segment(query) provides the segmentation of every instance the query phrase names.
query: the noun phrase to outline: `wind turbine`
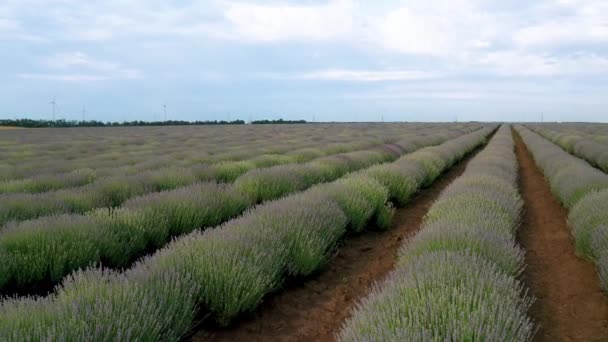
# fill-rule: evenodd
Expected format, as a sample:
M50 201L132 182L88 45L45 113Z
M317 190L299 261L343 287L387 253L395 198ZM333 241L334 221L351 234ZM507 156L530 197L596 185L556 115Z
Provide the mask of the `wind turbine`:
M54 122L55 120L56 104L56 97L53 97L53 99L50 103L52 106L52 118Z
M163 104L164 116L164 120L166 123L167 119L167 107L166 103Z

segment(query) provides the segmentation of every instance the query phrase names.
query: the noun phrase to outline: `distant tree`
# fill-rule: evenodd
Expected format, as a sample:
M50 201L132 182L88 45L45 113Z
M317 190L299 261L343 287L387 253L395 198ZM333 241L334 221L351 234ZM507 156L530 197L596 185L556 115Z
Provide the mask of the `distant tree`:
M0 126L8 126L30 128L41 128L60 127L64 128L71 127L99 127L138 126L167 126L190 125L241 125L246 123L242 120L222 121L186 121L180 120L158 121L149 122L145 121L117 122L106 122L91 120L83 121L67 120L63 119L55 120L13 119L0 119Z
M252 124L303 124L307 123L306 120L284 120L281 118L277 120L255 120L250 123Z

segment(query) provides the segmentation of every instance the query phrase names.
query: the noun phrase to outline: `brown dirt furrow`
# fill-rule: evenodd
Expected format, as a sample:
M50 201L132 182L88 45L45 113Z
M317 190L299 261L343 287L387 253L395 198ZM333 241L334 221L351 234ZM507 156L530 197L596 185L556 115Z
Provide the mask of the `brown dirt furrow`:
M384 278L389 271L393 269L398 250L404 238L418 231L423 217L442 190L463 172L467 162L474 154L452 167L430 187L421 191L405 208L398 209L393 220L393 228L385 232L369 231L359 235L348 237L325 269L315 277L296 284L290 284L273 295L269 296L255 312L238 320L226 328L204 327L193 335L191 341L334 341L334 335L339 329L356 303L369 292L371 285L376 281Z
M520 169L520 188L525 202L523 221L517 238L526 251L526 268L522 277L523 282L529 287L536 300L530 311L531 317L540 326L535 338L536 341L608 341L608 304L601 290L598 277L593 265L575 255L574 242L567 223L567 211L552 194L550 188L519 135L514 131L517 155Z

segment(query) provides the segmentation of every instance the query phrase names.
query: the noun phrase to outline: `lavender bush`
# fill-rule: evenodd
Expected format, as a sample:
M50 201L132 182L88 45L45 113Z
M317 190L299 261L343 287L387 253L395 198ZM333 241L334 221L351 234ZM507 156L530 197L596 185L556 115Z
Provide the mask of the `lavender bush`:
M104 210L96 210L86 215L91 218L93 233L83 235L76 227L69 225L63 227L61 235L53 236L54 241L69 240L65 243L84 240L95 246L96 255L87 254L90 258L88 263L82 263L79 267L89 266L101 261L109 267L125 267L145 251L162 247L170 237L219 224L239 214L256 201L277 198L284 194L306 189L314 184L339 176L350 170L359 168L394 157L389 154L370 151L360 151L322 158L320 164L316 161L299 165L288 165L256 170L268 182L259 182L260 178L255 178L257 186L252 187L247 178L241 183L237 182L234 187L226 185L195 185L164 192L155 192L129 200L120 208L109 211L104 215ZM112 207L139 192L145 192L145 184L151 184L150 179L165 180L181 176L168 168L146 175L126 177L134 180L127 182L108 178L103 182L92 185L101 188L93 192L84 192L82 195L93 194L97 197L90 202L105 203L105 206ZM3 278L15 278L15 284L19 286L44 280L36 272L36 268L20 267L10 267L10 273ZM377 227L388 228L393 211L383 198L383 203L374 209ZM409 174L410 168L403 167L396 183L408 189L407 193L400 192L401 198L408 198L415 192ZM443 139L447 135L402 140L403 151ZM28 240L34 241L43 240L55 231L39 230L22 237L21 245L26 245ZM52 249L45 249L36 254L37 263L65 252ZM18 235L22 225L14 224L13 240ZM38 220L41 225L46 224L47 218L43 217ZM64 268L65 276L75 268ZM476 137L487 131L481 130L471 136ZM336 160L332 166L322 161ZM361 221L355 224L362 226L368 221ZM60 280L58 272L53 281ZM12 261L6 264L17 265ZM242 184L250 185L244 189ZM244 191L247 196L240 195Z
M532 302L519 282L496 267L493 263L474 253L445 251L435 251L415 258L402 265L389 275L385 282L373 288L370 294L358 304L355 312L346 323L337 337L339 341L531 341L535 329L526 314Z
M91 183L83 186L38 194L15 193L7 194L0 194L0 224L13 220L24 220L52 214L67 213L81 213L101 207L116 208L129 198L152 192L177 188L199 181L210 181L231 182L248 171L262 171L261 182L270 186L274 191L269 190L269 194L260 196L270 199L289 193L283 188L290 186L282 183L274 184L269 180L264 180L264 169L257 169L254 161L223 161L210 165L196 165L187 167L169 166L172 159L161 160L143 161L144 168L129 166L120 174L103 177L98 171L98 179ZM321 181L333 180L349 171L367 166L373 163L387 160L379 160L377 156L385 156L387 152L379 152L372 146L379 141L375 138L364 142L353 144L331 144L318 150L325 156L320 160L299 166L291 164L271 172L284 173L297 172L310 183L314 179ZM432 129L428 128L407 139L396 142L409 144L409 140L422 141L428 144L434 144L462 134L462 130L455 129L437 132L433 138L423 137ZM269 166L272 160L282 166L288 157L296 163L310 161L309 157L313 156L309 148L305 148L302 155L297 153L280 158L269 158L262 163ZM358 149L371 149L334 157L328 156L333 151L352 151ZM263 189L255 185L259 183L255 179L252 184L243 186L244 190L252 187L261 193ZM472 131L480 127L470 124L463 131ZM349 166L342 160L346 157L354 160ZM151 168L160 168L154 171L147 171ZM294 192L301 188L296 185ZM337 160L338 165L331 164Z
M541 169L550 184L552 191L559 200L563 203L565 207L570 209L581 199L591 192L597 191L608 188L608 175L594 168L584 161L571 155L556 145L535 133L522 126L518 126L517 129L533 156L534 160Z
M604 290L608 293L608 189L603 191L591 193L579 201L570 211L568 218L569 223L572 228L572 233L575 239L576 248L578 253L594 262L598 269L602 286Z
M57 281L77 268L90 266L102 261L106 265L113 267L127 266L137 257L150 248L156 249L165 244L169 237L190 232L195 229L214 226L243 212L250 204L244 197L229 186L212 184L198 184L177 190L155 193L129 200L124 207L109 214L102 209L86 215L67 215L46 217L36 220L9 224L0 234L0 251L4 251L2 260L10 260L14 267L2 277L12 279L16 286L20 286L38 282L49 278L53 281Z
M419 341L472 340L514 341L532 340L535 329L526 312L533 301L516 279L523 267L523 251L515 244L515 233L518 226L522 203L516 184L517 166L509 128L503 125L486 148L470 162L463 175L445 189L426 215L422 230L416 235L406 240L400 251L397 267L385 281L377 284L369 295L360 302L337 336L339 341ZM505 167L501 173L493 174L501 163ZM432 167L427 167L430 173L439 172ZM439 165L427 162L422 165Z
M28 284L47 279L58 281L71 272L77 269L92 265L100 260L100 253L96 236L97 226L91 218L79 215L49 216L43 220L25 221L18 224L9 224L2 232L0 236L0 249L2 253L2 263L7 262L13 265L3 276L5 283L0 285L5 285L10 282L16 285Z
M85 185L91 183L96 179L96 175L95 171L89 168L82 168L63 174L45 174L25 179L11 179L0 183L0 193L17 193L21 192L32 193L37 193L60 189L64 187L72 187Z
M595 263L598 271L603 289L608 293L608 176L582 160L572 156L565 151L533 132L519 125L518 130L533 155L534 159L543 171L556 195L569 209L568 221L574 238L577 253Z
M351 210L343 210L344 203L343 194L358 193L360 199L377 210L388 204L379 202L388 198L388 190L371 177L364 181L365 173L350 175L354 179L319 185L302 193L265 203L247 211L240 217L211 230L193 232L177 239L151 256L145 258L123 273L92 270L75 274L76 280L68 280L53 295L43 298L18 300L12 299L0 301L0 339L29 335L51 340L60 330L75 340L86 335L115 340L176 340L184 334L192 322L194 310L197 306L220 324L226 324L238 314L254 309L267 294L277 289L286 277L304 276L320 269L352 220L350 216ZM437 146L442 153L461 156L483 142L493 128L487 128ZM419 177L417 169L410 177ZM336 190L338 186L350 189ZM30 309L36 312L28 316Z
M545 128L542 126L532 126L531 124L530 128L539 134L557 144L572 154L584 159L593 165L599 168L605 172L608 172L608 150L605 144L600 142L595 141L585 136L574 134L561 133L553 131L549 128Z

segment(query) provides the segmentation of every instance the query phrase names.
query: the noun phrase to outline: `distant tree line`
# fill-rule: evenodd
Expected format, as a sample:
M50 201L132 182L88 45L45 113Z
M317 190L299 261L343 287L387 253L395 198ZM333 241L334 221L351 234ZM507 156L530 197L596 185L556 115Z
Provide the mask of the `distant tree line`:
M223 121L225 120L201 121L187 121L179 120L157 121L139 121L117 122L106 122L93 120L81 121L60 119L58 120L44 120L22 119L0 119L0 126L9 126L31 128L67 127L106 127L129 126L167 126L190 125L238 125L245 124L245 121L241 120ZM287 120L280 119L276 120L254 120L250 124L304 124L307 120Z
M304 124L308 122L305 120L287 120L279 119L277 120L255 120L250 123L253 124Z

